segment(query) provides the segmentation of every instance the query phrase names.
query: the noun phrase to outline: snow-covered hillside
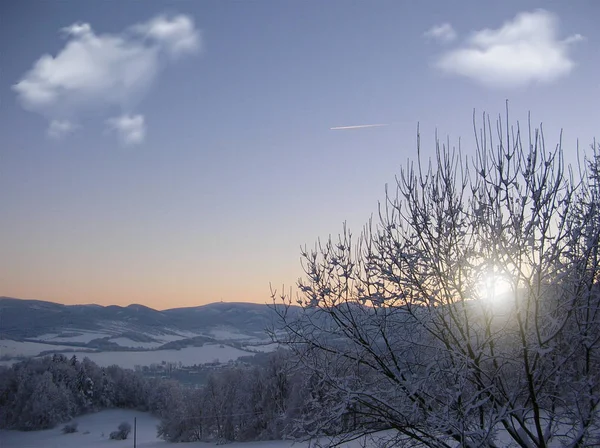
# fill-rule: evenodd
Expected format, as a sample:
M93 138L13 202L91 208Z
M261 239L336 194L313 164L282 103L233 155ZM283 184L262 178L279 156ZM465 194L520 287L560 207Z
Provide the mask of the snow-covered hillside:
M114 364L127 368L162 363L181 363L186 366L216 362L225 363L240 357L273 350L265 330L273 319L273 310L265 305L246 303L216 303L199 307L175 309L160 311L139 305L132 305L125 307L114 306L80 305L67 306L56 303L0 297L0 365L11 365L24 358L37 356L43 353L62 353L68 356L87 357L102 366Z
M79 343L86 344L95 339L97 339L112 336L108 333L91 332L83 330L73 329L75 330L67 333L50 333L30 338L33 339L57 344L64 343Z
M64 435L61 431L63 424L49 430L24 432L18 431L0 431L0 447L8 448L121 448L133 446L133 430L127 440L119 441L109 439L110 432L115 431L120 423L125 421L130 423L133 428L134 418L137 418L137 448L166 448L175 446L156 437L156 427L160 420L147 413L116 409L108 410L75 418L73 422L78 422L78 432ZM308 443L294 443L290 441L262 441L260 442L232 443L227 445L228 448L292 448L308 448ZM198 442L184 443L186 448L217 448L217 443ZM361 448L361 443L357 441L341 446L348 448Z
M148 366L152 364L159 364L163 361L170 363L181 363L186 366L216 362L225 363L243 356L248 356L254 354L249 352L240 350L226 345L206 344L201 347L186 347L179 350L126 351L122 352L108 352L87 353L83 352L65 353L68 357L75 355L80 359L87 357L100 366L104 367L115 364L121 367L133 369L137 365L144 366Z
M99 338L128 338L136 342L151 342L163 340L163 336L172 335L186 337L205 335L221 340L240 340L264 336L264 330L276 320L276 314L270 306L250 303L214 303L196 307L171 309L160 311L140 305L119 306L77 305L65 305L49 302L0 297L0 332L5 338L16 339L35 339L56 342L77 342L86 343Z
M226 363L242 356L250 356L259 351L260 346L254 347L254 351L245 351L227 345L217 344L206 344L200 347L186 347L179 350L118 351L102 351L98 352L80 351L73 351L73 347L57 346L32 342L23 342L7 340L0 340L0 357L5 355L8 359L0 360L0 365L9 366L19 361L21 357L28 357L37 356L41 351L56 350L68 357L76 356L79 360L87 357L100 366L104 367L116 364L121 367L132 369L136 366L149 366L153 364L172 363L188 366L217 362ZM60 352L65 349L69 351Z
M107 331L102 333L84 330L85 329L75 329L64 333L51 333L29 338L34 341L42 341L53 344L69 343L78 344L87 344L98 339L105 339L109 342L117 344L118 346L132 348L146 348L144 349L156 348L166 343L176 341L187 338L199 336L195 333L168 329L169 333L156 333L152 334L146 333L139 333L131 334L118 332L116 335Z
M63 350L71 350L74 348L69 346L30 342L16 341L8 339L0 339L0 358L6 359L10 358L31 357L36 356L46 351L54 350L58 351Z
M62 434L62 425L50 430L24 432L18 431L0 431L0 447L5 448L76 448L87 447L91 448L110 447L128 447L133 445L133 431L128 440L123 441L109 440L109 434L116 429L121 422L127 421L133 426L134 418L137 418L137 447L163 446L168 445L156 438L156 426L159 420L147 413L128 410L115 409L78 417L72 421L78 423L78 432L70 434Z
M265 353L272 352L276 350L282 346L278 343L268 343L266 344L258 344L243 346L242 348L251 352L258 352Z

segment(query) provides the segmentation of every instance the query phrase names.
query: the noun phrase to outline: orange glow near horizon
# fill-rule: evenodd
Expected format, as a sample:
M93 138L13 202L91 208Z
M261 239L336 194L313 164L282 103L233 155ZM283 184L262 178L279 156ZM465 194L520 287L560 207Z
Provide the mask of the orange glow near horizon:
M217 302L245 302L262 304L271 302L268 285L261 291L257 290L244 292L229 290L225 291L221 294L184 292L161 293L157 291L150 293L141 292L130 294L116 293L109 295L103 295L97 292L92 294L62 293L50 291L42 292L37 288L25 287L27 288L4 289L0 292L0 296L29 300L38 300L70 305L76 305L95 304L105 306L113 305L126 306L133 304L140 304L158 310L186 307L195 307Z
M142 235L128 232L120 238L112 239L100 234L79 234L69 228L59 235L55 233L48 237L23 237L9 241L0 263L0 296L49 301L65 304L89 304L125 306L136 303L159 310L172 308L197 306L221 301L232 302L270 303L270 283L277 287L294 285L302 271L295 241L280 241L264 243L264 237L253 240L251 250L239 250L232 246L242 243L234 238L218 237L207 232L188 240L173 233Z
M44 272L30 272L28 276L32 281L18 275L0 275L0 296L24 299L47 301L69 305L80 304L114 305L125 306L132 304L139 304L159 310L174 308L199 306L216 302L246 302L263 304L271 302L269 282L279 289L283 283L287 287L294 286L297 276L282 269L273 269L270 274L260 274L256 272L241 272L237 277L225 275L223 269L216 267L211 271L206 269L203 275L190 271L182 271L177 275L159 274L155 272L135 272L131 270L128 275L119 276L117 272L106 272L99 276L96 271L83 268L74 272L62 272L58 269Z

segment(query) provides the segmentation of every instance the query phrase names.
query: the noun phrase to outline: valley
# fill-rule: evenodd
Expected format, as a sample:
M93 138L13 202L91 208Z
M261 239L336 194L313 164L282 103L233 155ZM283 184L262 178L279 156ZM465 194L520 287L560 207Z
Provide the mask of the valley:
M0 365L8 366L27 358L56 354L82 359L86 357L103 367L115 364L124 368L148 371L151 366L165 366L188 367L209 364L213 366L225 365L242 357L253 356L257 353L267 353L276 349L278 345L272 343L265 331L272 323L272 310L265 305L242 303L216 303L194 308L181 308L159 311L139 305L131 305L127 307L87 305L63 305L49 302L25 300L2 297L0 301Z

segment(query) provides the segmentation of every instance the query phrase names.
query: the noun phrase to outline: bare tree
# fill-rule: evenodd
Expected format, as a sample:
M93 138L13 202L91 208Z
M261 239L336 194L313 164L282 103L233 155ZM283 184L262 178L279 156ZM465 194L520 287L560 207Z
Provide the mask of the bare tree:
M541 130L529 128L524 139L518 126L504 128L500 117L493 132L489 117L484 115L482 129L476 131L476 154L471 158L437 141L434 160L422 161L419 136L417 140L418 158L400 171L394 194L387 190L377 223L368 222L356 242L345 225L340 237L301 251L305 277L298 282L298 295L273 292L274 308L283 321L284 333L272 332L275 339L290 346L311 374L320 395L311 413L300 422L313 433L338 433L338 441L356 437L391 427L398 434L394 442L406 446L455 447L493 447L514 444L523 447L546 447L552 441L569 446L589 446L597 438L600 360L597 354L600 318L599 266L600 200L598 147L593 146L592 158L576 171L564 163L561 144L548 151ZM291 311L295 303L302 307L299 313Z

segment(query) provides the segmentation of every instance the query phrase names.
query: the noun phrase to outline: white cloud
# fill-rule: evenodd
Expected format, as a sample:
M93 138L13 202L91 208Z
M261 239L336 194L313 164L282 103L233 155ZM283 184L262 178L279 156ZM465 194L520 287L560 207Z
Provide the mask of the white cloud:
M118 117L114 117L107 120L107 124L110 130L115 130L118 134L121 142L126 145L132 145L141 143L144 141L146 133L145 118L141 115L130 115L126 114Z
M331 127L330 130L346 130L359 129L377 127L388 126L388 124L363 124L359 125L341 126Z
M424 33L424 37L435 39L442 42L451 42L457 38L457 34L452 25L448 23L443 24L434 26Z
M55 139L59 139L67 135L72 133L76 130L78 126L67 120L52 120L49 125L47 132L48 136Z
M483 29L472 34L462 47L446 52L436 61L436 66L444 72L470 78L487 86L502 87L512 87L525 85L534 82L551 82L569 74L575 65L569 54L571 44L581 40L582 36L576 35L559 40L559 20L555 14L542 10L520 13L512 20L505 23L499 29Z
M175 17L158 16L145 23L135 25L121 34L96 34L89 23L76 23L61 30L67 38L65 45L55 56L45 54L36 61L33 66L13 87L22 106L26 109L46 116L50 122L73 122L75 118L90 111L107 113L116 107L130 112L148 91L161 69L168 64L169 58L163 56L181 56L195 52L200 48L200 37L192 19L188 16L180 15Z
M92 30L91 26L87 23L75 23L70 26L66 27L62 29L63 32L68 35L70 34L76 36L87 34L92 32Z
M169 53L174 56L179 56L186 53L194 53L200 49L200 37L199 32L195 29L193 21L187 16L180 15L171 20L165 16L158 16L146 23L135 27L136 31L164 46Z

